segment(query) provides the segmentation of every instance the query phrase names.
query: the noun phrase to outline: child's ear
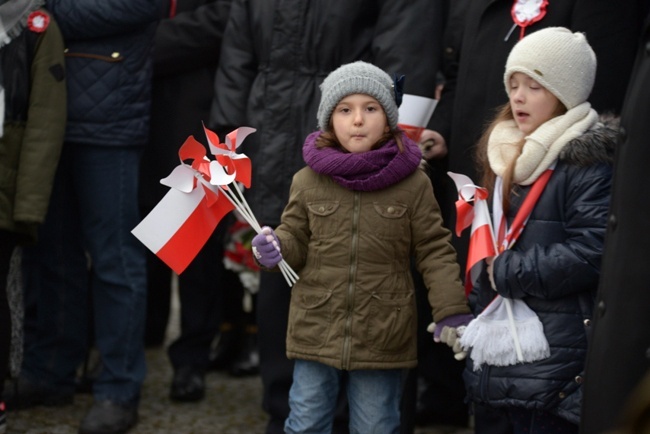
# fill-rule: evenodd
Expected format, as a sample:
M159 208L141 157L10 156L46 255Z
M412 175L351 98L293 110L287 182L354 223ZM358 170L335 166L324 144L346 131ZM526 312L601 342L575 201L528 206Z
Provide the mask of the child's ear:
M385 128L385 133L391 132L390 131L390 126L386 125Z

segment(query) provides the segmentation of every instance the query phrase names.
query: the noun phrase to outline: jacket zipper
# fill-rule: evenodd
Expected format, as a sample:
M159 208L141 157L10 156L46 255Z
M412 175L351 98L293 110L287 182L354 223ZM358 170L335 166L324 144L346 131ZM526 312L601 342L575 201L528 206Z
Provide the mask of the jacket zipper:
M489 397L488 396L488 387L489 377L490 365L485 364L482 368L480 383L480 397L483 402L488 402Z
M347 300L346 304L347 308L345 328L344 339L343 352L342 369L346 370L349 369L350 364L351 330L354 307L354 298L355 286L357 246L359 237L358 233L359 227L360 205L360 192L355 192L353 202L352 234L350 248L350 261L348 281Z

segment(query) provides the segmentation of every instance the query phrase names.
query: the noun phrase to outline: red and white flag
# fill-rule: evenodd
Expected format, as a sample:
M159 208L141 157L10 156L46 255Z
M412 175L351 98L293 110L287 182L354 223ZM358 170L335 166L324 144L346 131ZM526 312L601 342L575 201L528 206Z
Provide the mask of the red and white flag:
M236 207L220 190L218 186L231 183L235 177L226 173L224 169L217 161L208 159L203 145L190 135L179 149L179 158L181 162L168 177L161 180L162 184L170 187L169 191L156 206L132 231L137 238L173 270L178 274L182 273L195 257L205 244L222 218ZM191 160L190 164L183 163Z
M195 257L210 237L220 220L229 212L234 209L234 205L222 194L216 193L202 185L188 193L172 188L168 192L156 206L132 231L139 240L174 271L178 274L182 273Z
M156 206L132 231L137 238L178 274L184 271L205 244L222 218L233 209L237 209L254 230L259 234L262 230L246 201L238 183L250 188L252 171L250 159L246 155L235 152L247 136L256 130L249 127L241 127L227 135L225 143L221 143L217 135L203 126L211 153L216 157L213 161L207 158L205 147L190 135L179 149L180 163L167 178L161 180L162 184L172 188ZM298 276L283 259L278 265L290 287L297 281Z
M535 313L523 300L505 298L498 294L493 301L474 320L469 323L460 340L463 349L467 351L471 348L470 356L474 363L474 370L478 370L482 364L497 366L506 366L523 362L532 362L550 356L550 349L543 331L543 325ZM495 188L493 210L503 236L498 248L487 204L488 191L475 185L467 176L448 172L449 176L455 181L459 196L457 203L457 234L467 227L470 220L472 225L465 279L466 296L471 289L471 268L484 258L494 256L512 246L523 229L536 203L552 173L551 167L537 179L516 215L511 227L506 230L506 220L502 214L501 187L502 180L498 176Z
M449 172L448 174L456 184L459 197L456 203L457 215L456 233L458 237L471 223L471 230L465 276L465 290L467 296L472 287L470 276L471 268L485 258L497 255L494 233L487 203L488 193L486 189L475 185L471 179L465 175Z

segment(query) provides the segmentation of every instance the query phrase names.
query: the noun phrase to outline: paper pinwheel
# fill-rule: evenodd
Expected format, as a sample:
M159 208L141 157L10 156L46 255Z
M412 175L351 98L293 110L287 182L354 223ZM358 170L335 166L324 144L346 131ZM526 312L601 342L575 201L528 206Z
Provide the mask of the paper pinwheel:
M217 135L204 126L204 130L209 146L210 152L216 157L213 161L207 157L205 147L192 136L188 137L179 150L180 163L167 178L161 180L162 184L168 186L170 190L149 214L131 231L139 240L178 274L182 273L203 247L221 219L233 209L237 209L256 232L261 232L261 228L250 209L238 184L250 187L252 170L250 159L244 154L236 154L236 150L247 136L257 130L247 127L242 127L226 135L226 143L221 143ZM279 265L290 286L297 280L297 276L284 260Z

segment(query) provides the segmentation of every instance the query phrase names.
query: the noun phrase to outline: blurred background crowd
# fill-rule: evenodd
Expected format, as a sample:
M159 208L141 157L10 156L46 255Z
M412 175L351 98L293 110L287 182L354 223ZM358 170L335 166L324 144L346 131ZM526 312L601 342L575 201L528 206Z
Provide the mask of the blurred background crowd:
M455 227L456 190L446 171L476 176L473 149L494 109L508 100L503 88L503 70L508 54L521 35L558 25L586 35L598 58L596 81L589 100L597 111L621 118L622 133L616 153L615 181L605 254L587 360L581 433L592 434L613 430L648 431L650 345L647 280L649 216L643 210L643 171L648 162L650 95L650 33L647 0L528 0L546 12L514 32L513 7L522 0L48 0L0 0L0 113L3 117L0 141L0 376L0 432L10 429L15 412L51 406L64 413L79 402L79 393L91 394L92 403L76 422L80 433L124 433L136 426L143 399L190 403L173 409L179 413L206 400L206 390L229 378L259 382L259 396L252 397L264 416L249 432L283 433L294 364L284 354L290 290L281 274L259 270L251 256L250 241L255 231L234 212L224 218L191 264L179 276L130 233L170 190L160 183L179 163L178 148L192 135L208 149L204 125L222 138L241 125L257 128L238 151L250 157L253 169L252 184L245 194L260 224L278 226L293 174L304 166L301 143L316 128L319 86L328 73L344 64L360 59L405 76L405 92L439 101L420 143L437 200L448 228ZM422 278L413 269L418 305L418 367L409 371L401 406L402 434L411 434L426 426L444 426L481 433L510 434L508 424L497 415L466 402L462 373L466 363L455 359L450 348L434 343L426 328L432 319ZM147 364L147 348L165 352L165 376ZM333 433L348 433L345 397L341 397ZM163 383L161 397L141 393L146 377ZM453 244L464 269L468 239L454 235ZM180 316L177 332L169 339L169 322L175 308ZM178 426L168 432L212 432ZM179 303L172 307L174 284Z

